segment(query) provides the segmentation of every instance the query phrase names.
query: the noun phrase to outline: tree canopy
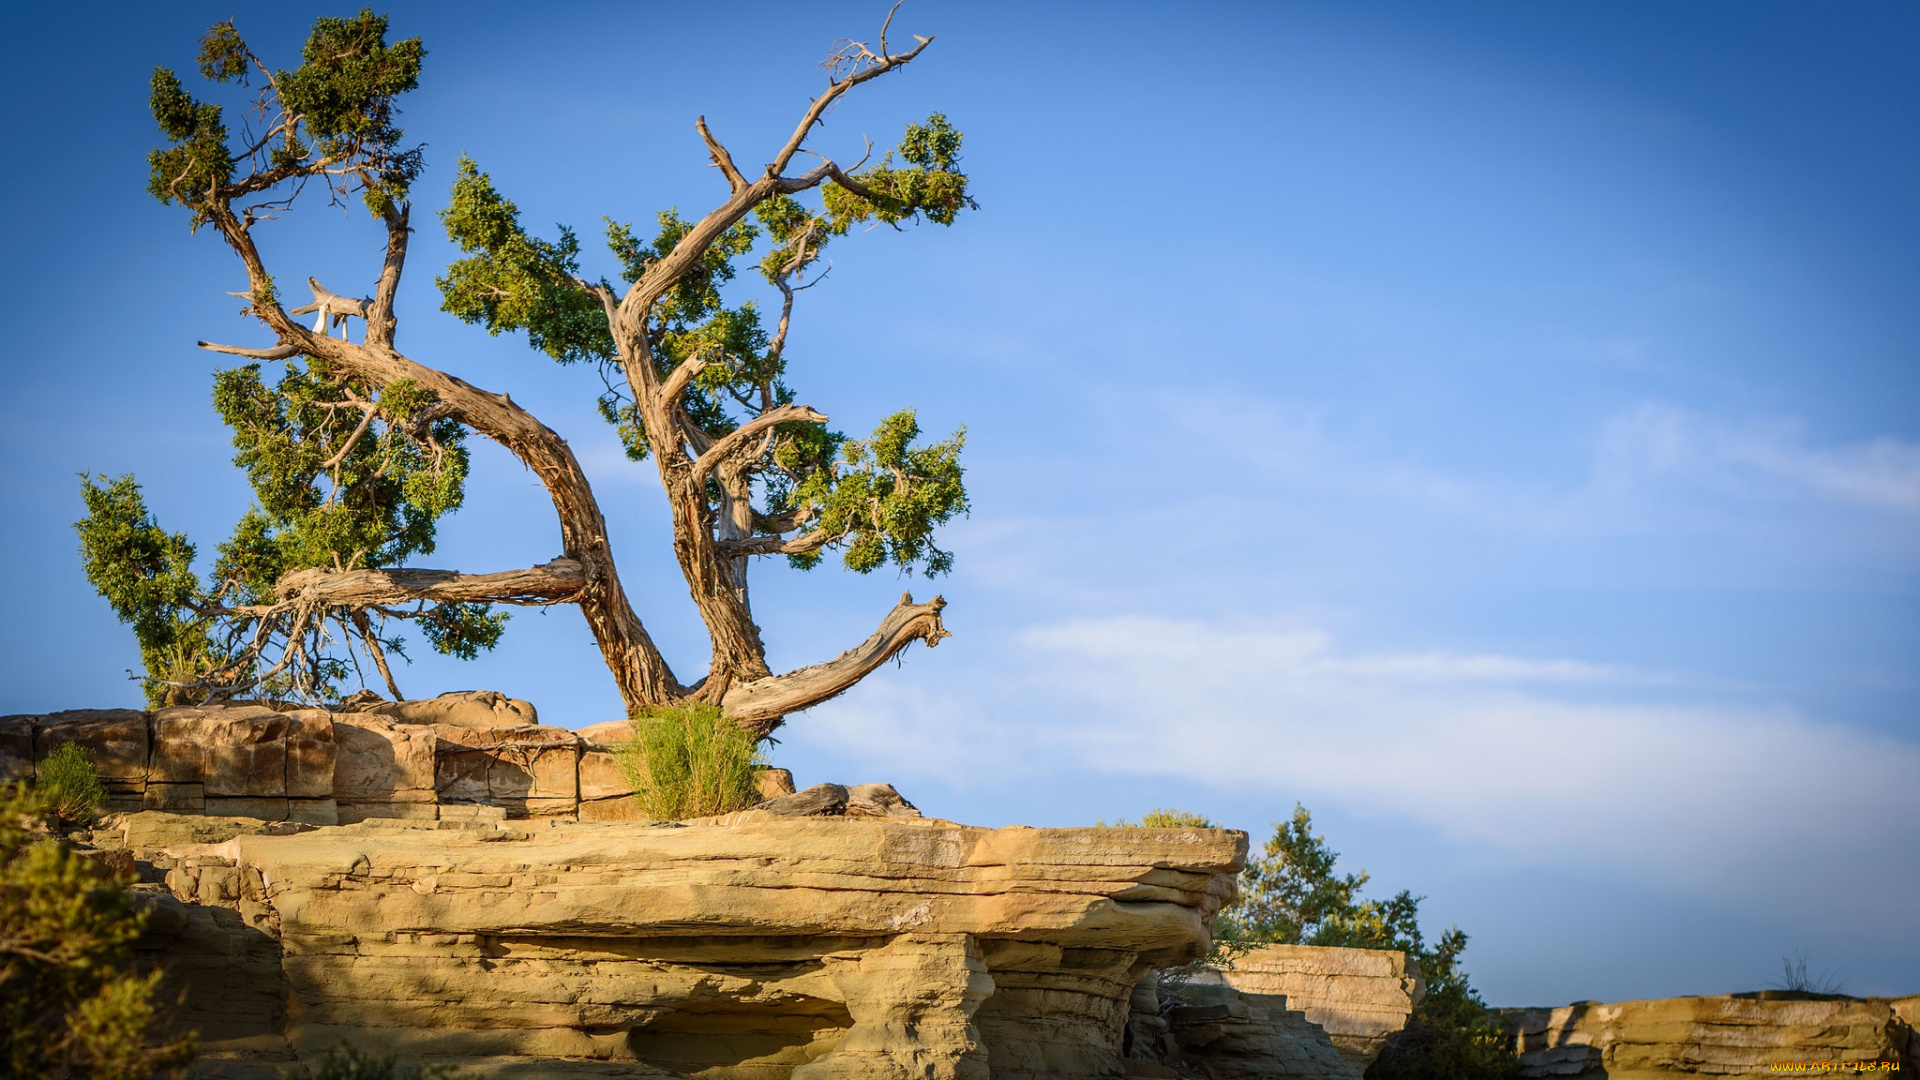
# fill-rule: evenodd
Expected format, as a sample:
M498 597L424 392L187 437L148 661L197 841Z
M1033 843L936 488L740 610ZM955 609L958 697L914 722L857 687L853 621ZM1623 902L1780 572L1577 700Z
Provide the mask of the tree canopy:
M246 362L215 374L213 398L255 497L202 577L195 544L157 524L134 478L82 476L87 515L78 525L88 577L140 640L148 699L160 705L250 696L330 701L374 677L400 698L391 657L406 655L398 629L411 622L437 651L471 659L501 639L510 605L579 605L630 712L700 701L763 735L789 713L839 694L912 642L941 640L943 600L901 600L867 641L823 664L775 675L751 612L748 569L770 555L807 570L836 553L845 569L943 575L954 565L936 530L969 508L960 456L965 431L928 443L911 408L884 417L869 436L849 436L797 396L787 348L797 295L822 280L824 252L863 226L951 225L975 204L959 160L963 135L942 112L908 125L896 148L845 167L807 145L827 109L858 86L913 63L933 39L896 51L887 42L891 12L875 43L840 42L823 63L827 81L759 175L744 174L702 116L693 124L727 194L698 218L659 209L647 230L608 216L601 231L618 275L588 277L573 228L538 237L480 164L462 156L439 220L461 255L436 278L444 311L491 334L516 333L557 364L592 369L591 393L631 459L657 468L672 517L674 554L712 644L707 674L688 683L671 671L629 600L593 489L566 441L512 401L399 351L395 303L412 229L412 199L426 159L398 125L401 97L419 86L427 53L418 37L389 42L388 18L365 9L354 17L317 19L294 68L273 68L227 19L201 37L198 73L243 108L235 128L223 103L195 96L171 69L154 69L149 106L166 143L149 154L149 194L186 210L191 231L211 226L248 273L245 315L274 338L263 346L199 344ZM561 556L537 566L487 573L421 569L444 519L463 505L471 432L504 446L546 485L557 517ZM256 241L257 228L322 193L334 205L357 201L386 229L386 250L365 298L336 293L307 276L312 301L289 309Z

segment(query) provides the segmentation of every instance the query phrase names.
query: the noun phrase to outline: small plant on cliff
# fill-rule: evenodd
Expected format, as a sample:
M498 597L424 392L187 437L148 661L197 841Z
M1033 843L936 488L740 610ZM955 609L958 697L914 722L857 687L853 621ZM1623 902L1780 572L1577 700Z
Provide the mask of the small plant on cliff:
M161 973L136 974L126 970L129 946L146 922L126 883L43 830L51 809L46 793L18 785L0 796L0 1024L4 1024L4 1057L0 1059L0 1075L43 1080L140 1080L187 1063L195 1051L192 1037L156 1042L148 1040L156 1017L152 997Z
M1427 990L1402 1031L1394 1036L1366 1073L1368 1080L1508 1080L1517 1075L1518 1063L1510 1038L1489 1012L1457 963L1468 936L1456 927L1446 930L1435 945L1427 945L1418 922L1419 898L1405 890L1383 901L1359 896L1370 875L1334 873L1338 856L1313 829L1310 812L1298 804L1289 820L1277 823L1261 854L1249 858L1240 883L1240 898L1216 917L1216 933L1231 941L1402 950L1420 966Z
M655 820L676 820L729 813L760 801L754 770L764 764L758 738L729 720L716 706L691 704L650 710L631 720L632 738L614 748L615 755L644 811Z
M1204 815L1178 809L1156 808L1144 814L1138 823L1120 817L1110 824L1103 820L1096 820L1095 827L1114 828L1221 828Z
M54 818L65 824L90 824L97 815L107 796L106 788L94 764L92 750L75 743L65 743L37 765L34 789Z
M400 1065L397 1057L362 1053L343 1042L340 1046L321 1055L311 1070L298 1074L308 1080L462 1080L467 1075L453 1067L445 1065ZM295 1074L283 1072L283 1076L291 1080Z

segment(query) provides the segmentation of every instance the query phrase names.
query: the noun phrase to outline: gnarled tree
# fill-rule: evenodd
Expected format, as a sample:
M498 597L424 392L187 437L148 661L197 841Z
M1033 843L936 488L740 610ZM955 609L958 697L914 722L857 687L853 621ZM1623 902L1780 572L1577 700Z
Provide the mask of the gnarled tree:
M424 53L418 38L387 44L387 19L364 10L354 19L319 19L295 70L269 69L227 21L202 37L199 70L214 83L258 83L245 126L231 132L219 106L193 99L171 71L155 69L151 107L170 145L151 154L151 194L213 228L246 268L245 314L273 335L264 346L200 344L253 362L216 376L216 399L257 495L204 586L192 574L193 546L154 525L131 479L85 483L90 515L80 525L90 577L141 637L151 695L171 701L254 693L327 698L366 655L399 697L388 662L396 619L417 621L437 649L469 657L498 640L504 618L492 605L577 603L630 711L690 700L716 705L756 732L843 691L914 641L939 642L943 601L902 599L866 641L825 664L774 674L748 601L752 560L778 555L805 569L832 551L861 573L889 563L938 575L951 565L932 530L967 507L958 456L963 436L923 446L911 411L888 417L869 439L847 439L787 385L786 348L796 294L818 281L823 248L859 223L951 222L973 204L957 160L961 136L939 113L909 128L897 151L847 167L805 146L825 113L848 92L916 60L931 38L905 51L845 41L826 60L827 84L757 175L742 171L702 118L695 125L728 193L697 221L664 211L650 242L609 221L606 241L622 268L621 283L584 276L574 232L545 241L522 228L516 208L474 163L463 158L442 223L465 255L438 278L445 310L494 334L518 330L555 361L598 369L601 409L634 460L655 463L672 513L674 553L712 642L709 671L687 684L665 662L623 588L601 509L568 443L517 404L399 351L395 297L406 261L421 150L404 146L394 99L416 86ZM462 500L468 430L499 443L538 476L552 498L562 555L530 568L481 575L403 566L433 549L434 524ZM368 297L344 296L307 277L312 302L287 308L253 233L309 186L361 201L386 228L386 253ZM721 293L741 263L753 266L780 298L771 327L751 301L729 307Z

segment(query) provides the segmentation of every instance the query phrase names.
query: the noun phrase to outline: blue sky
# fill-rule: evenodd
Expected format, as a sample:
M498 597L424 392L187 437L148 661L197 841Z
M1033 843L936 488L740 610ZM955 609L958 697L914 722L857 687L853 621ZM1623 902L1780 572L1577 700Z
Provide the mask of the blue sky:
M1860 993L1914 992L1920 948L1920 304L1917 15L1897 4L911 4L895 27L940 37L918 63L847 101L813 145L845 160L938 108L961 128L981 210L952 227L873 232L837 244L828 283L804 295L789 356L799 394L852 432L910 405L931 433L965 425L973 515L944 534L959 563L940 583L760 565L754 600L777 669L823 659L865 636L902 588L945 594L952 638L788 724L775 756L803 782L890 780L930 813L977 823L1077 824L1176 804L1262 836L1299 801L1374 890L1424 893L1428 927L1462 926L1474 981L1496 1005L1759 989L1795 949ZM249 500L207 396L214 361L194 340L255 341L226 292L244 280L223 247L144 195L150 67L191 68L194 39L234 4L48 6L16 15L6 48L12 234L0 500L8 606L0 617L0 712L134 704L135 647L79 573L76 472L137 473L160 520L211 551ZM399 330L404 351L525 404L571 440L595 482L638 611L685 676L704 664L704 635L673 566L652 467L628 466L591 408L596 380L440 314L431 278L452 256L434 221L459 153L475 157L539 230L705 210L723 195L691 124L702 113L741 161L758 161L799 116L832 39L872 35L880 6L794 6L393 4L394 30L426 39L428 68L403 122L429 149ZM620 704L575 611L518 612L499 651L470 666L426 656L398 675L411 696L482 686L533 699L549 722L576 727L617 717ZM532 478L495 447L479 446L468 500L427 563L481 572L557 555L552 511ZM314 200L262 230L275 273L365 292L379 266L375 230ZM256 48L289 65L317 8L242 3L238 22Z

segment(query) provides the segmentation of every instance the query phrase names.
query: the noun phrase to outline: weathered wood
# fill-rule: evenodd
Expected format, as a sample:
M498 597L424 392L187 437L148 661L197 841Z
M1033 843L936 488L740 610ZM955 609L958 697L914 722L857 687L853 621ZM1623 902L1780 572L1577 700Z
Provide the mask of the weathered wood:
M801 817L844 814L848 806L849 794L847 787L831 783L822 783L792 794L761 802L752 808L781 816Z

